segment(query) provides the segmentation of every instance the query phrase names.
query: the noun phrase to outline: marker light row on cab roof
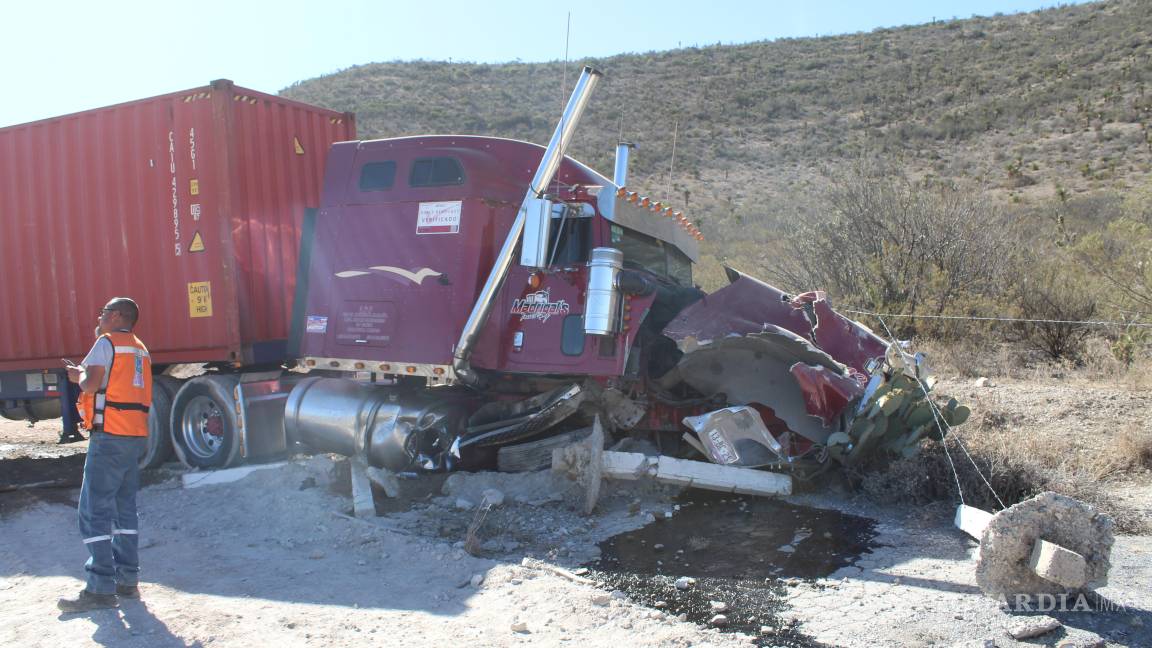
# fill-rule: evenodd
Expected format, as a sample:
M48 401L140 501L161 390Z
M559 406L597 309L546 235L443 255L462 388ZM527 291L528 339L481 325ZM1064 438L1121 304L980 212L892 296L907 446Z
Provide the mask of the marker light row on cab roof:
M666 206L658 201L652 201L649 197L641 196L636 192L627 191L626 187L620 187L616 193L617 197L621 198L640 207L669 218L674 218L689 235L699 241L703 241L704 237L700 230L684 216L683 212L673 210L672 206Z

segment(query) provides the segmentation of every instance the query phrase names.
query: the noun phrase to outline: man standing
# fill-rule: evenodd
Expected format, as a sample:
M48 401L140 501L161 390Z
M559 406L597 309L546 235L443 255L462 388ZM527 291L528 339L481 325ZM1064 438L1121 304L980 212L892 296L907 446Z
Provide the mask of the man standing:
M99 315L100 336L80 366L68 366L69 380L78 384L84 393L93 395L90 416L85 415L85 423L91 426L79 506L79 525L83 541L90 554L85 567L87 573L86 586L77 597L60 599L57 607L66 612L79 612L118 606L118 597L138 598L138 522L136 496L139 484L139 461L147 447L149 408L152 396L151 356L145 346L132 332L138 320L139 308L130 298L117 297L108 302Z

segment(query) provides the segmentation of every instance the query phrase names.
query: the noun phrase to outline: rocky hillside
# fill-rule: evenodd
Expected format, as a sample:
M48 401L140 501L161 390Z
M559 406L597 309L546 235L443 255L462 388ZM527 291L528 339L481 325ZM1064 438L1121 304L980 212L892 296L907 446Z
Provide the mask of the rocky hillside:
M357 114L361 136L372 138L436 132L486 134L546 142L581 64L594 65L607 73L578 131L573 155L610 173L613 145L620 136L637 143L632 186L689 210L715 238L730 238L750 224L766 236L777 223L807 208L823 183L848 163L881 158L914 179L939 178L987 191L1004 204L1036 204L1049 198L1121 191L1147 182L1152 154L1152 3L1142 0L1114 0L1018 14L964 19L840 36L755 42L746 45L698 47L573 62L485 64L434 62L369 63L293 85L283 95Z

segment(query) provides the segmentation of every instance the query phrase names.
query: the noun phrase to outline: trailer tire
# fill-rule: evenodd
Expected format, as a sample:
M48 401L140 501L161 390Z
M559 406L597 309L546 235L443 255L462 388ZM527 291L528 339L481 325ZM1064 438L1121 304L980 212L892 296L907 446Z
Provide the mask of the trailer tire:
M152 403L149 410L148 425L148 442L146 451L141 457L139 463L140 469L149 469L157 467L167 461L172 456L171 414L173 397L180 388L179 381L170 377L154 376L153 381Z
M171 425L173 444L179 458L186 465L193 468L208 469L224 468L234 464L239 456L241 442L234 393L238 380L237 376L203 375L187 381L177 394L172 404Z

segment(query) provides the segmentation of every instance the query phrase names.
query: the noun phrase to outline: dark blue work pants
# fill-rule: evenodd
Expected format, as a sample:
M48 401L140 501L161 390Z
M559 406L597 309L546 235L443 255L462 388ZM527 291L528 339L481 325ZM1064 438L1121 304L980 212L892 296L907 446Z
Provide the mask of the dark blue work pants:
M86 590L100 594L114 593L116 584L133 586L138 584L138 521L136 497L139 486L139 472L138 463L147 446L147 438L116 435L100 432L92 432L85 462L79 508L79 527L83 541L91 555L85 566L87 577Z

